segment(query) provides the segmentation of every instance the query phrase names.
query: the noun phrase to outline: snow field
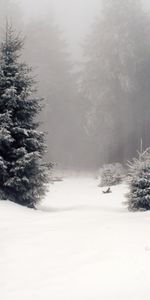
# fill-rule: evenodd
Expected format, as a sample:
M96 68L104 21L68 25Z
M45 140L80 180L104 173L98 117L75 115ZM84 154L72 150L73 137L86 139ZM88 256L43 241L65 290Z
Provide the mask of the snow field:
M128 212L126 207L121 203L125 200L124 194L128 191L126 185L122 185L112 188L113 193L106 195L102 194L102 189L97 187L98 181L92 178L68 178L61 182L50 186L49 192L37 211L30 210L8 202L0 201L0 299L5 300L97 300L150 300L150 294L150 216L150 212L134 213Z

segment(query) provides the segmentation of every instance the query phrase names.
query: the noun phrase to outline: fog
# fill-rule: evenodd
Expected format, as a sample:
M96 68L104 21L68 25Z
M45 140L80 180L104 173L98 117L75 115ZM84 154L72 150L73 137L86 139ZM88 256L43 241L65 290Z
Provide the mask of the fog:
M21 7L23 8L24 15L24 19L26 22L30 19L38 17L43 18L49 14L52 16L56 23L58 23L60 27L63 30L69 45L71 53L74 59L78 59L78 55L82 54L80 53L81 49L82 39L88 33L90 26L94 21L95 18L100 14L101 8L101 0L42 0L44 1L36 0L20 0L19 2ZM148 9L150 9L150 4L148 0L143 0L144 5Z
M81 48L82 40L87 32L96 15L98 15L101 7L100 0L45 0L41 1L37 0L23 0L19 2L24 12L24 19L26 23L30 19L39 17L43 19L49 15L53 18L54 22L58 24L63 31L67 41L68 41L68 45L73 59L79 59L81 54Z
M71 35L75 33L75 37L82 35L87 29L87 28L97 13L100 6L100 0L45 0L41 1L33 0L23 0L19 2L22 7L26 18L31 18L39 16L43 17L50 13L56 18L56 22L61 25L62 29L64 29L69 36L73 36Z
M33 73L37 79L37 94L44 99L44 108L39 118L42 130L47 131L47 140L48 150L47 159L56 162L59 168L84 169L98 169L103 163L116 162L124 163L135 155L142 138L144 147L149 146L150 141L149 136L150 126L149 117L150 103L149 105L150 85L149 81L150 75L150 19L149 15L150 3L146 0L142 1L144 11L140 5L140 0L106 0L45 0L41 1L35 0L0 0L0 7L1 29L5 27L6 18L25 39L22 57L33 69Z

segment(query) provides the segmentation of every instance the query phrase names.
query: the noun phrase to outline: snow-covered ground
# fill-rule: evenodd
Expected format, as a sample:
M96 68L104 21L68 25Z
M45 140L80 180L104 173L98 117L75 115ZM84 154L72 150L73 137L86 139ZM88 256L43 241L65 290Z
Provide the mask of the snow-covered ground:
M101 189L97 187L98 183L94 178L79 178L74 178L66 179L62 182L50 186L50 191L45 199L37 211L30 210L8 202L0 201L0 299L5 300L150 300L150 212L130 213L122 203L127 189L126 185L121 185L113 188L113 194L103 195Z

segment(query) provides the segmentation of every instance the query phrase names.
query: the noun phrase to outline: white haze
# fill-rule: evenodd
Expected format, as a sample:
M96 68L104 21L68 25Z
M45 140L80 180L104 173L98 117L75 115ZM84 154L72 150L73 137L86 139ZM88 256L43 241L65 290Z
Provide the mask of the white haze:
M19 2L23 8L25 19L26 20L37 17L43 18L48 15L53 18L54 22L58 24L64 33L70 47L71 53L72 51L73 56L77 57L80 53L80 46L81 42L85 35L88 31L91 24L96 16L100 10L100 0L45 0L41 1L37 0L23 0Z
M25 21L29 20L28 19L37 17L39 18L43 18L48 15L54 19L54 20L60 27L63 31L70 46L70 49L73 55L77 58L78 54L80 54L80 48L82 41L83 37L88 33L91 24L94 20L96 16L100 14L101 8L101 0L41 0L18 0L23 10ZM150 4L148 0L142 0L145 6L150 9Z

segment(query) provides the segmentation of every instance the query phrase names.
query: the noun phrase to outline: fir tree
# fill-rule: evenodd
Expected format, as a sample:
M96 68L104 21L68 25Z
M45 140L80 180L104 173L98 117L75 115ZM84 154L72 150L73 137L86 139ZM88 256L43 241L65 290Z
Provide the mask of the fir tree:
M150 148L149 148L145 150L147 151L142 152L138 152L138 158L134 158L132 162L129 163L129 183L130 191L127 196L128 200L127 202L129 210L133 211L144 210L150 210Z
M109 164L103 165L103 166L100 170L100 180L101 178L100 186L103 187L108 186L108 187L117 185L121 183L122 183L123 180L125 176L125 171L123 167L120 163L115 163L113 164Z
M38 131L38 123L36 123L35 119L41 109L41 100L33 97L34 93L34 80L30 74L30 70L26 64L20 62L20 56L23 45L23 41L13 32L11 26L7 26L6 31L6 36L1 46L0 69L0 184L1 198L2 200L7 199L28 207L35 207L45 192L48 181L48 170L51 165L48 165L43 162L43 159L46 148L44 140L44 134Z

